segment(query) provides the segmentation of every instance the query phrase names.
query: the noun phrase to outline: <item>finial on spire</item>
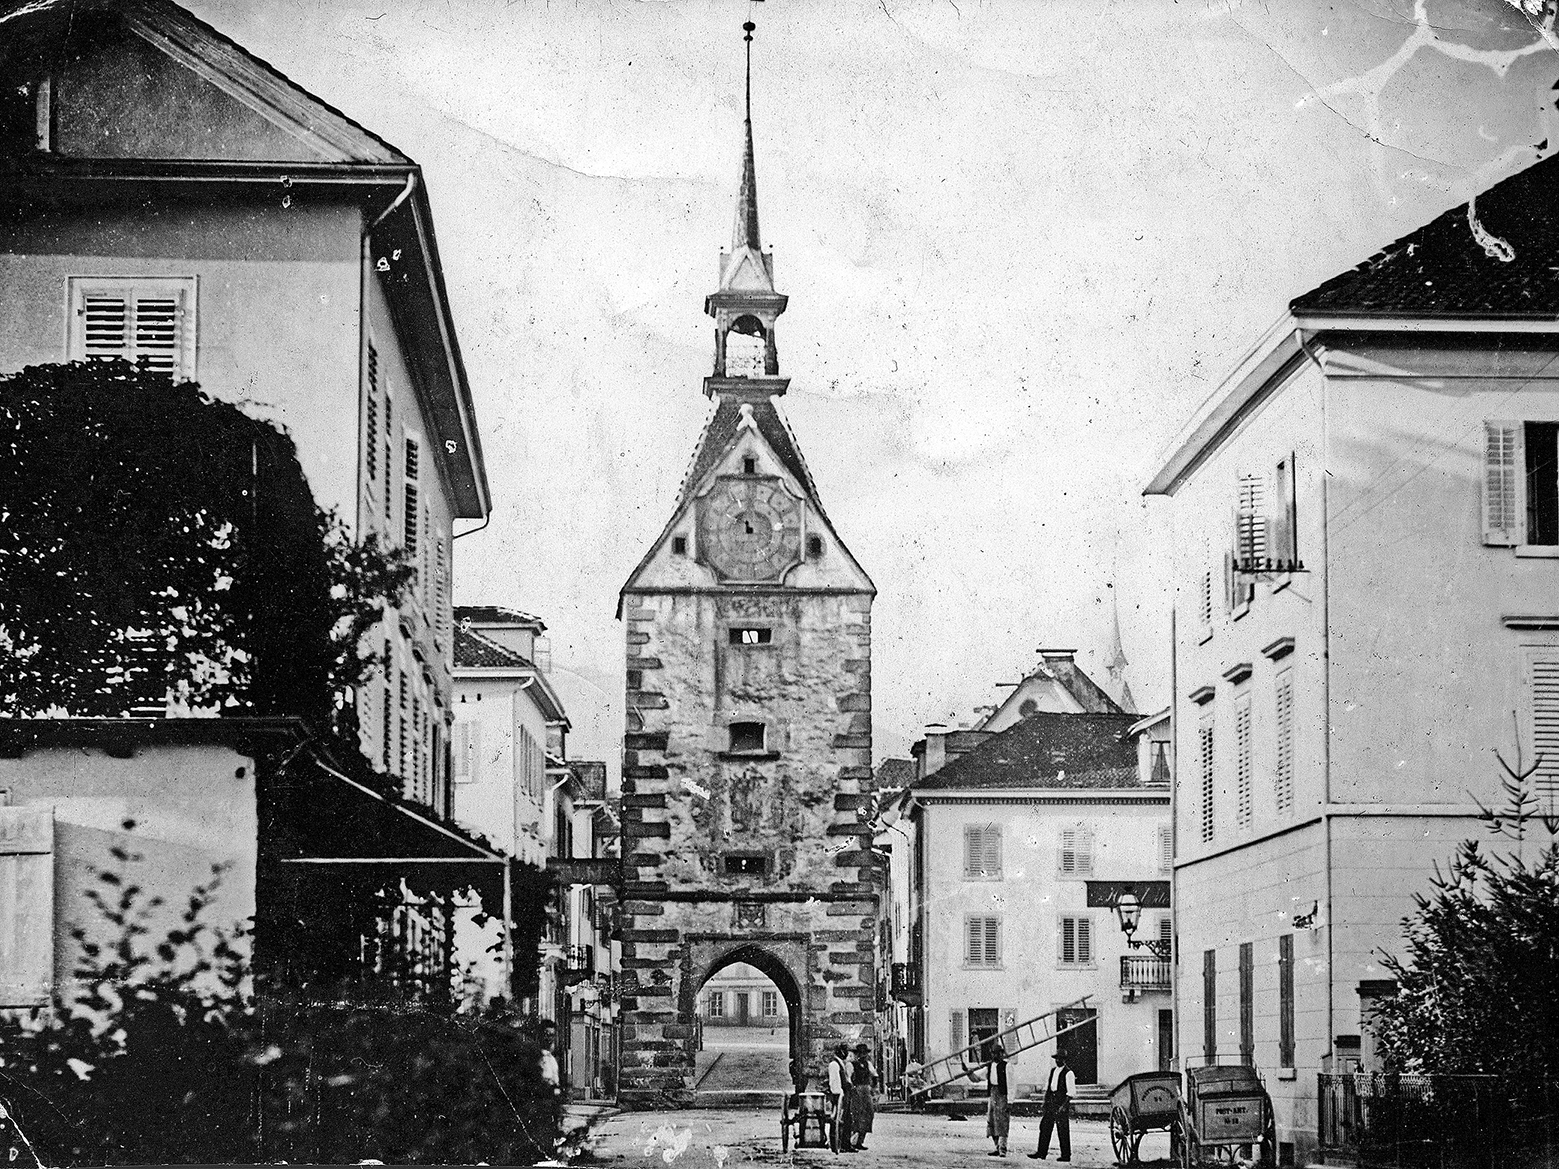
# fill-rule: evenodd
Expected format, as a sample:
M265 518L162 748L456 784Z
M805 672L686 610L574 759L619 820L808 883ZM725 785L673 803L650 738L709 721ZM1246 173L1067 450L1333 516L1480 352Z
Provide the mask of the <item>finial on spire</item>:
M749 20L743 24L746 53L745 111L744 122L745 136L743 169L732 247L733 255L745 246L761 251L757 201L755 165L751 113L751 46L756 25Z

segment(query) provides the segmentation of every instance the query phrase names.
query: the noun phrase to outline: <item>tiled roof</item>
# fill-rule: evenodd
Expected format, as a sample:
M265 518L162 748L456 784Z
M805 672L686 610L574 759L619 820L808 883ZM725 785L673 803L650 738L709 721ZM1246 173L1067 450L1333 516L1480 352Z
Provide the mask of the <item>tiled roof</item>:
M538 617L518 610L496 606L456 606L453 611L456 624L467 622L477 624L500 624L534 626L539 630L545 630L546 626Z
M454 668L499 669L534 669L534 664L522 655L478 633L457 624L455 628L454 649Z
M1559 313L1559 155L1554 155L1499 183L1381 250L1356 268L1335 277L1290 302L1295 315L1555 319Z
M914 781L918 768L912 759L890 758L878 763L875 774L875 786L880 791L898 790L908 786Z
M740 429L743 403L723 395L700 435L693 460L680 488L674 514L680 513L689 496L726 453ZM753 417L759 431L785 467L807 494L810 501L826 519L815 485L790 429L773 398L750 401Z
M1130 714L1072 714L1041 712L1030 715L912 786L915 791L979 789L1076 789L1140 787L1135 745L1126 733L1136 718Z

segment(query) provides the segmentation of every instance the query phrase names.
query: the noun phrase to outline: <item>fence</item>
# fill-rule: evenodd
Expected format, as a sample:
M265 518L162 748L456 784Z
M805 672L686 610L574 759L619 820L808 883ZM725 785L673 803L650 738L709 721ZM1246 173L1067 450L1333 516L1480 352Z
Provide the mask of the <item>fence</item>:
M1520 1100L1513 1100L1508 1087L1492 1076L1372 1073L1322 1074L1318 1078L1318 1138L1322 1154L1330 1161L1347 1160L1364 1169L1490 1169L1512 1165L1559 1166L1559 1140L1553 1130L1559 1107L1559 1084L1548 1082L1523 1087Z

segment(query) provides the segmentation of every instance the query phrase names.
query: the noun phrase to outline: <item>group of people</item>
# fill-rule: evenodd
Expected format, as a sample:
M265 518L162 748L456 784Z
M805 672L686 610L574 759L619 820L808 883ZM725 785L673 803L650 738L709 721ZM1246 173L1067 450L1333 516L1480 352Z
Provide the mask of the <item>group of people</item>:
M1000 1040L993 1036L984 1041L979 1050L983 1063L972 1065L965 1059L964 1070L969 1079L988 1084L987 1133L994 1146L987 1156L1007 1157L1010 1122L1007 1071L1007 1054ZM1073 1078L1064 1052L1058 1048L1053 1055L1054 1065L1048 1077L1041 1108L1041 1123L1036 1152L1027 1155L1031 1159L1047 1158L1052 1133L1058 1138L1060 1162L1070 1161L1070 1100Z
M831 1121L830 1147L834 1153L860 1151L866 1148L866 1136L872 1131L874 1111L873 1090L878 1074L871 1062L868 1044L857 1044L853 1054L846 1043L838 1043L827 1065L827 1100Z

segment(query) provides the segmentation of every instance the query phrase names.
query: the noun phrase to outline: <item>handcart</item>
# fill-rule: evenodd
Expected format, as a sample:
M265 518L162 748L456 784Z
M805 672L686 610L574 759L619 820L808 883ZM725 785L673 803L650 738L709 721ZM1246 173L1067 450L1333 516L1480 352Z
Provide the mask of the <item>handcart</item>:
M793 1134L795 1148L829 1148L833 1122L824 1093L816 1091L803 1091L786 1095L782 1101L781 1128L782 1151L789 1152L792 1146Z
M1165 1130L1169 1134L1171 1158L1178 1161L1180 1157L1181 1135L1179 1074L1172 1071L1151 1071L1134 1074L1120 1083L1111 1093L1110 1135L1117 1163L1123 1166L1139 1164L1140 1145L1145 1134L1152 1130Z
M1272 1104L1254 1067L1243 1065L1214 1065L1186 1069L1184 1094L1180 1107L1180 1165L1185 1169L1208 1165L1257 1165L1276 1169L1275 1121Z

